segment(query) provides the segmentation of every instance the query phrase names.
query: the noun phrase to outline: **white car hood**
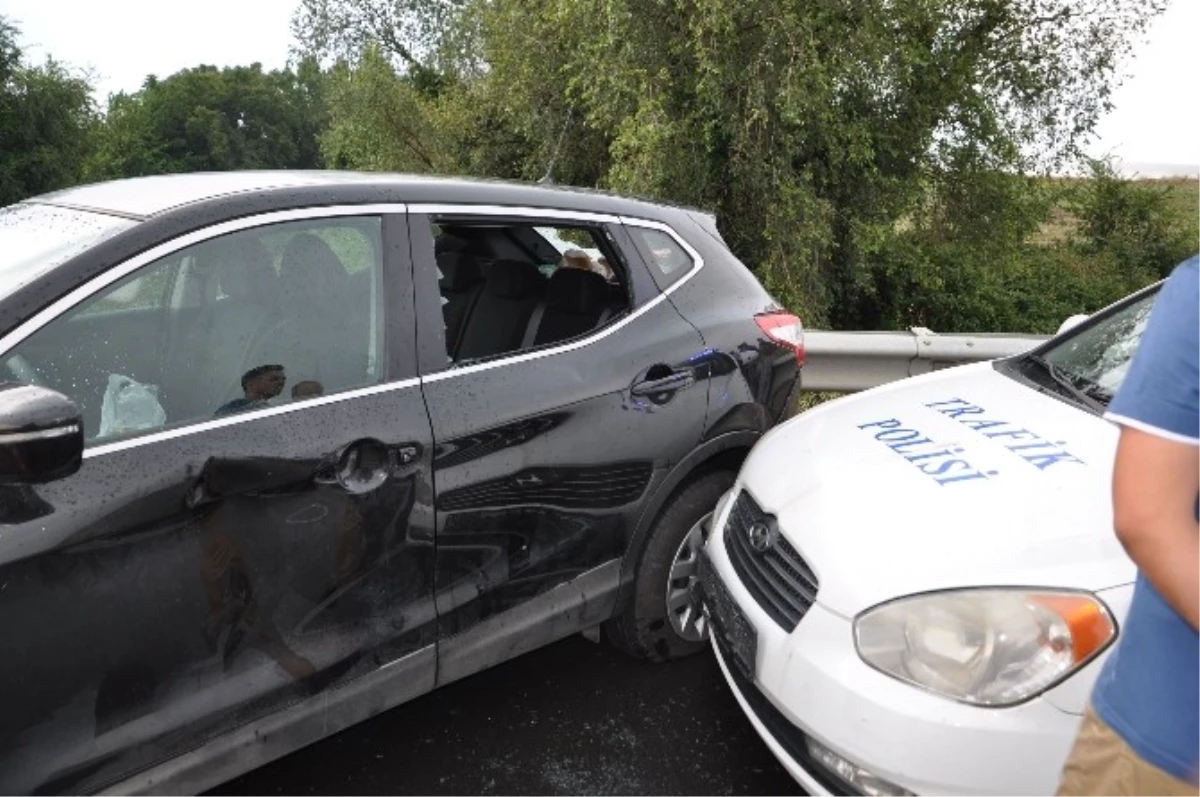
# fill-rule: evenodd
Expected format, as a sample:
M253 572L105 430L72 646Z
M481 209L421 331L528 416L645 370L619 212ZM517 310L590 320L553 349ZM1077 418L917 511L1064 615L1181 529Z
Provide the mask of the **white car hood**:
M776 428L755 447L738 478L763 509L777 516L781 531L819 576L818 603L847 618L888 599L930 590L991 585L1101 589L1133 581L1135 569L1112 532L1110 485L1117 430L1111 423L996 372L991 363L979 363L900 381L823 405Z

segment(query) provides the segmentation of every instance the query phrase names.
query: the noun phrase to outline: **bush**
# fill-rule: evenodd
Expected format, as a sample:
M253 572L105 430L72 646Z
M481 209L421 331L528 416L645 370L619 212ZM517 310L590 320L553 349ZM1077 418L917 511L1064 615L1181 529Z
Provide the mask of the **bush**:
M922 326L943 332L980 332L1053 333L1068 315L1092 312L1168 274L1175 265L1197 250L1196 222L1183 206L1196 195L1196 184L1155 184L1121 179L1105 164L1093 164L1092 178L1081 180L1034 179L987 169L958 169L931 178L915 209L877 239L851 306L840 307L831 316L850 329L893 329ZM1043 230L1053 217L1063 230L1050 240Z
M1145 278L1164 278L1175 265L1196 251L1195 223L1188 224L1175 209L1172 199L1174 187L1169 181L1159 184L1121 179L1106 161L1090 161L1091 179L1077 182L1069 205L1080 222L1079 228L1082 238L1077 244L1081 255L1104 259L1114 268Z

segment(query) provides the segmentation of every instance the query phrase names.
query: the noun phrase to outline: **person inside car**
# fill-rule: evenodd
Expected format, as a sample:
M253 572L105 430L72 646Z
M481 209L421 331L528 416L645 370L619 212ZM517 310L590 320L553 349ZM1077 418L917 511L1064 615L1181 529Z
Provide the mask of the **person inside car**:
M615 282L616 277L614 272L606 257L602 255L596 260L596 270L610 283Z
M590 271L594 269L591 259L584 251L577 249L568 249L563 253L560 268L571 268Z
M304 380L294 385L291 392L291 396L294 401L304 400L303 399L322 396L325 392L320 382L313 380Z
M245 395L241 398L233 399L216 410L215 417L221 417L235 413L243 412L268 406L269 400L280 395L286 383L286 374L282 365L272 364L265 364L248 370L242 377L241 385Z

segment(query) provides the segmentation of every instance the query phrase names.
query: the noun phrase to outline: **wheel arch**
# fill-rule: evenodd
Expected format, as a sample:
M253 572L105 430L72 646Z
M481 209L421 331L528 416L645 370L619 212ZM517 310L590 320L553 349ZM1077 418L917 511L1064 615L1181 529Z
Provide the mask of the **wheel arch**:
M704 442L674 467L645 504L622 559L619 590L615 610L620 613L632 596L639 561L649 539L651 531L672 499L690 484L706 474L723 470L736 474L755 443L762 437L757 431L739 431L728 433Z

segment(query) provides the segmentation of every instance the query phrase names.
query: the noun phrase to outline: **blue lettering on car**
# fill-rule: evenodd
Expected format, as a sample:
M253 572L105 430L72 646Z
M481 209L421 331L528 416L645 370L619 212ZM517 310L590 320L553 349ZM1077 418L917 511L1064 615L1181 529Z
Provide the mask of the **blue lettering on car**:
M1059 463L1071 463L1085 465L1084 461L1064 449L1066 441L1049 441L1029 430L1007 421L978 417L986 414L986 409L959 398L926 403L925 407L952 419L990 439L997 440L1005 448L1040 470L1044 470Z
M975 468L966 460L958 456L965 452L963 448L936 442L918 430L904 427L899 419L889 418L861 424L857 428L872 434L875 440L880 442L940 485L985 479L999 474L994 470L983 472Z

